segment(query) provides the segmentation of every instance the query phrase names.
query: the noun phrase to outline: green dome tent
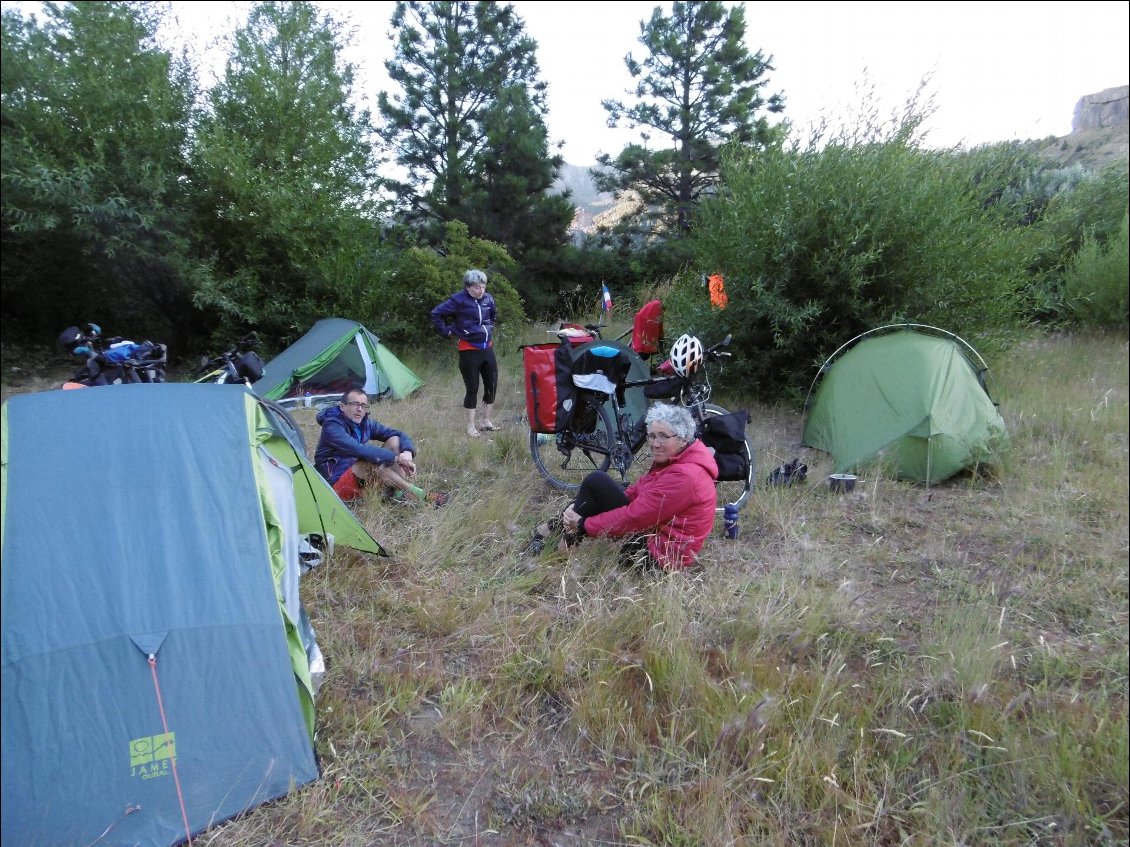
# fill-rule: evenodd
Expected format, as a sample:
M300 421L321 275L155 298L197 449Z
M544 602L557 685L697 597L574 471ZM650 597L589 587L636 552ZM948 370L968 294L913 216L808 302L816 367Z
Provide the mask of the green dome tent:
M319 777L314 750L314 699L321 657L299 597L298 580L305 563L302 535L315 533L356 549L382 555L382 549L287 437L281 418L249 390L231 385L143 384L17 395L0 409L2 508L0 512L0 623L2 759L2 844L172 845Z
M956 335L937 328L916 324L902 324L878 328L853 339L834 353L821 368L806 401L806 418L802 444L831 453L835 472L855 472L876 459L898 477L933 485L965 469L998 464L1008 440L1004 422L984 383L987 366L974 349Z
M287 407L306 401L318 404L340 398L344 391L360 387L373 398L403 399L424 384L375 335L358 322L340 318L327 318L318 321L309 331L265 366L263 377L251 386L258 395Z

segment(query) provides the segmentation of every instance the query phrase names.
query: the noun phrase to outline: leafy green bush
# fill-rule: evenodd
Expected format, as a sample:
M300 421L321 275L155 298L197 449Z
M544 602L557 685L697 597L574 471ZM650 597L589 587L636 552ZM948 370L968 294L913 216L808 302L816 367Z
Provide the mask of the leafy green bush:
M394 343L419 343L435 334L428 315L435 306L462 287L463 275L468 268L478 268L488 272L489 290L498 306L500 330L504 335L508 327L516 327L525 321L523 302L507 275L513 269L513 262L504 247L489 241L470 237L467 226L459 220L447 223L446 238L442 250L412 246L399 253L390 268L382 273L377 284L371 286L358 310L369 316L380 335Z
M1130 213L1124 212L1119 233L1104 246L1097 237L1088 237L1076 255L1064 278L1064 302L1077 323L1085 326L1109 328L1126 328L1130 322L1128 318L1130 283Z
M890 128L843 133L822 145L819 137L803 149L796 145L756 153L742 147L729 150L724 162L724 192L704 206L695 240L700 268L724 273L730 305L723 311L713 310L694 275L667 304L685 323L732 332L740 354L734 366L742 388L766 396L783 388L797 394L808 386L821 360L859 333L889 322L912 321L934 324L968 337L982 350L988 343L987 333L1000 332L1016 320L1013 293L1020 288L1029 253L1022 231L1007 222L1015 207L984 203L992 188L973 182L973 169L953 153L921 150L914 138L917 122L913 116Z
M1037 248L1029 269L1029 277L1020 293L1022 314L1030 320L1055 327L1078 319L1065 288L1065 278L1083 244L1089 240L1102 249L1119 237L1120 226L1127 207L1127 197L1130 192L1130 173L1127 159L1094 172L1086 172L1081 179L1062 186L1051 199L1039 224L1035 227Z

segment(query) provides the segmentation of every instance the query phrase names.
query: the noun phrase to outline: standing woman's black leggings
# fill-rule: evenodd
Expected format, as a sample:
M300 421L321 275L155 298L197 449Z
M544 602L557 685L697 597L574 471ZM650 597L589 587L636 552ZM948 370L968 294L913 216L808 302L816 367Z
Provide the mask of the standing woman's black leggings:
M483 388L483 404L490 405L494 403L498 379L498 367L493 347L482 350L459 350L459 369L465 385L465 395L463 405L464 409L475 409L477 405L477 396L481 377Z

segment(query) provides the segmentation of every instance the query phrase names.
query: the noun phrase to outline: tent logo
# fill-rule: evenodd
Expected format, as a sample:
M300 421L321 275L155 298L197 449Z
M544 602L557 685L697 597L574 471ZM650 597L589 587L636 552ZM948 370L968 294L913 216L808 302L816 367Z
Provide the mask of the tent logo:
M170 732L131 740L129 746L130 754L131 776L146 780L171 775L171 763L176 754L175 733Z

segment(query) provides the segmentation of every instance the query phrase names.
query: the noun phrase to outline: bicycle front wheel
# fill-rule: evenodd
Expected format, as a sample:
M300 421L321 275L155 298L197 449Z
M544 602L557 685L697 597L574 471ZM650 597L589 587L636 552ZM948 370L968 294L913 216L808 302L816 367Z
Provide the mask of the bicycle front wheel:
M716 483L717 495L717 502L716 511L722 512L726 505L733 505L740 509L749 498L754 484L755 473L753 449L747 435L744 440L744 455L747 470L744 479L736 480L720 481ZM703 417L727 415L729 411L722 407L714 404L706 403L703 407Z
M585 397L577 401L591 407L587 416L578 408L576 418L583 419L595 412L597 423L592 432L583 433L570 430L549 434L530 431L530 451L538 471L554 488L564 491L576 491L587 474L597 470L607 472L610 466L615 440L615 431L607 410L593 399Z

